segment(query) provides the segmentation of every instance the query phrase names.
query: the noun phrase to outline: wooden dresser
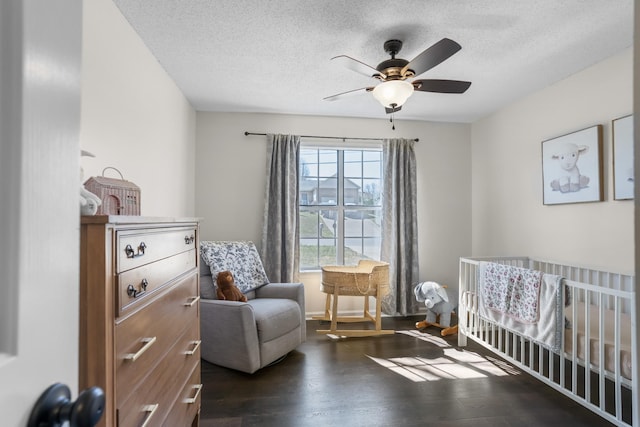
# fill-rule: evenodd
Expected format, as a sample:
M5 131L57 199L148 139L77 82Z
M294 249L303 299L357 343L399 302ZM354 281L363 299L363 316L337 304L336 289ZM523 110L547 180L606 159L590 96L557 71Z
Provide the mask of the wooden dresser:
M81 217L81 231L79 389L97 385L105 391L106 407L99 426L112 427L166 426L177 427L198 425L200 408L200 365L198 220L188 219L98 215Z

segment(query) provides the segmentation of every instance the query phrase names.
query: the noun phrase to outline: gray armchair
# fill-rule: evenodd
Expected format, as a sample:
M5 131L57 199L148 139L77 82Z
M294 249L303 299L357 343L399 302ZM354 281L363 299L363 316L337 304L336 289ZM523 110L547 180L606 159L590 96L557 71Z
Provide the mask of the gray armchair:
M214 364L245 372L252 373L280 359L306 340L304 288L303 283L268 283L259 256L252 242L219 242L201 241L200 277L201 297L200 303L201 313L201 358ZM248 298L246 303L215 299L215 274L223 269L232 271L237 285Z

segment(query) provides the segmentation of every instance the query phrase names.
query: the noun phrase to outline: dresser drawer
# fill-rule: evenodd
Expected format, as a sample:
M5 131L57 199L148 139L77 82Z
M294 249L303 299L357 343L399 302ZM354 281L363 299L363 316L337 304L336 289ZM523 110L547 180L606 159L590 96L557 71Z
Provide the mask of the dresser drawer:
M200 364L198 363L194 368L192 373L174 405L173 406L169 415L163 423L163 427L191 426L193 421L196 416L201 405L201 395L202 389Z
M177 228L165 228L138 230L118 230L116 238L117 241L116 246L117 253L116 260L116 272L120 273L155 261L164 258L186 251L196 249L196 227L183 227Z
M192 341L197 340L199 328L199 309L197 287L197 273L183 279L165 292L159 295L153 304L144 307L116 325L115 337L116 353L116 388L118 392L118 401L125 397L128 391L133 390L165 356L168 350L173 347L186 330L194 331ZM181 349L183 359L188 349Z
M126 313L137 307L139 303L151 297L164 285L176 277L196 267L196 257L198 252L194 249L133 269L121 273L118 277L118 285L117 304L118 310L117 315L121 316Z
M186 380L190 383L199 378L200 369L199 349L195 348L188 342L181 341L174 345L151 373L148 379L138 387L133 390L126 399L117 398L117 404L120 426L142 426L148 419L148 426L160 426L174 409L174 405L181 400L186 388L190 393L186 399L190 399L191 405L199 405L199 396L201 388L198 383L194 383L196 387L184 385ZM186 349L190 349L194 353L189 355L185 354ZM181 426L186 424L174 424L175 427ZM194 370L198 371L194 376Z

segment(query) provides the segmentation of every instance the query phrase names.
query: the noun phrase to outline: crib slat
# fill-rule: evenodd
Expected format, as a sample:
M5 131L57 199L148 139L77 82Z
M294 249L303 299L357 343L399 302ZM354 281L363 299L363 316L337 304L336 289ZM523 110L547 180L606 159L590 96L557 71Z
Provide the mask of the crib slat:
M620 318L621 314L620 309L619 299L617 296L614 300L614 333L615 341L614 339L615 375L615 414L617 419L622 420L621 374L620 345L620 339L621 325Z
M599 364L598 368L599 390L599 401L601 410L605 410L605 351L604 353L605 345L605 336L604 334L605 330L604 307L603 294L599 293L597 296L598 300L598 344Z
M572 327L572 368L572 377L571 390L573 393L577 393L577 375L578 375L576 367L577 367L578 359L577 355L578 351L578 337L577 330L579 326L577 321L578 317L578 309L577 307L578 295L579 290L574 288L573 290L572 313L572 318L574 323Z
M640 383L640 376L638 358L638 333L636 329L637 311L638 306L637 301L640 297L636 291L634 297L630 302L630 312L634 314L631 332L631 343L632 357L631 361L632 365L632 398L631 400L633 409L632 410L632 426L640 426L640 390L638 390L638 386ZM635 279L632 285L635 290Z

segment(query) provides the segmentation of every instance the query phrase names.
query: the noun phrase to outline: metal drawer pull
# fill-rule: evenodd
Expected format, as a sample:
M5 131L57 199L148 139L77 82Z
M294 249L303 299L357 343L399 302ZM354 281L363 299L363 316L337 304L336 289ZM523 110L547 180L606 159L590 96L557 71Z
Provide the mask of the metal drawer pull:
M153 338L144 338L141 342L145 343L145 344L138 352L134 353L130 353L125 356L125 359L134 362L145 352L152 346L155 342L157 338L155 337L151 337Z
M139 257L144 255L147 246L144 242L140 242L140 243L137 249L137 253L136 254L134 250L130 244L126 244L125 251L127 258L134 258Z
M128 285L127 290L127 294L128 296L133 298L137 298L145 294L148 285L148 281L145 277L141 282L139 291L138 289L137 291L132 284Z
M185 236L184 239L186 245L192 244L195 240L194 234L189 236Z
M193 349L185 352L185 354L190 356L195 354L197 350L201 344L201 340L196 340L198 341L193 341L190 343L194 345Z
M188 398L184 400L184 403L191 404L195 403L202 389L203 385L204 384L200 384L196 385L193 385L192 388L197 390L193 398Z
M142 425L141 427L146 427L149 422L158 408L160 404L154 404L152 405L147 405L143 407L143 412L148 412L148 414L145 421Z
M192 297L191 296L192 300L191 302L184 303L184 306L188 306L191 307L197 302L200 300L200 296L195 296L197 297Z

